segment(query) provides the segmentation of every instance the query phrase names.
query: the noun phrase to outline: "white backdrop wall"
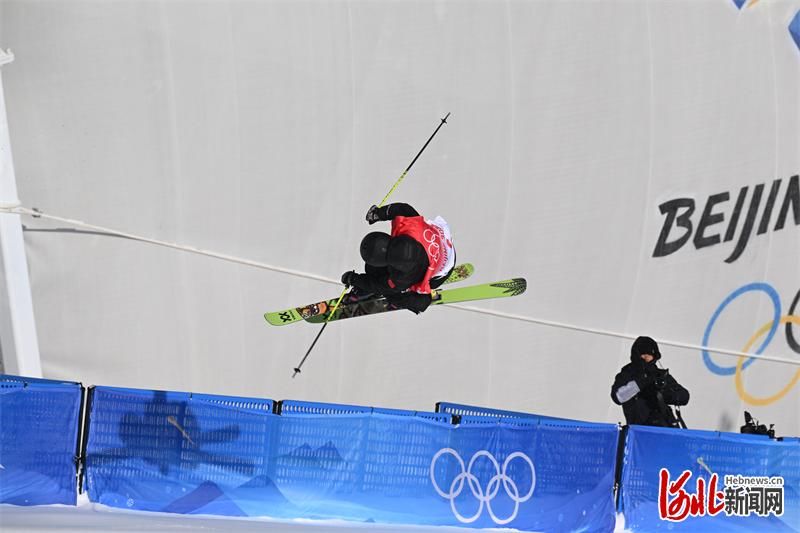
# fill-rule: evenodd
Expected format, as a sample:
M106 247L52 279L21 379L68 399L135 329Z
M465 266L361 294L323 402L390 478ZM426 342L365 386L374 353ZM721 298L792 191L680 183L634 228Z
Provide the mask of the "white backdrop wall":
M525 276L530 286L524 297L478 304L485 309L699 346L715 311L731 292L754 282L769 284L781 301L777 312L765 288L745 292L725 307L709 333L709 345L739 351L761 326L787 313L800 286L800 188L800 53L787 30L800 1L700 1L488 2L0 1L0 44L17 56L3 71L19 193L23 205L101 225L333 278L358 265L358 242L370 228L362 219L367 208L381 199L446 112L453 115L391 199L409 202L428 216L444 215L453 229L459 260L476 264L475 282ZM338 295L336 286L27 218L25 235L45 376L98 384L428 409L442 399L596 421L622 421L622 412L608 397L613 376L628 359L630 341L438 307L417 318L406 312L331 324L297 380L290 373L318 331L312 326L267 327L261 313ZM780 399L770 398L797 379L798 366L760 361L742 370L739 391L733 371L737 358L663 346L664 363L693 396L684 414L690 427L736 430L746 409L784 434L800 434L800 387L791 385ZM675 199L684 205L664 242L678 242L691 221L691 238L673 254L653 256ZM763 354L800 359L781 324ZM737 259L730 259L752 213L751 234ZM775 179L773 208L761 226ZM762 199L750 206L760 184ZM746 403L747 394L767 400Z

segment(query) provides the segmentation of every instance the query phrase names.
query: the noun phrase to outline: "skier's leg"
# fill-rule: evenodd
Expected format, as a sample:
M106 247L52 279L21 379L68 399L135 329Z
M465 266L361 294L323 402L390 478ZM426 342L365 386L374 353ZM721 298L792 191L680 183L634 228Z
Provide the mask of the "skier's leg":
M425 311L432 302L432 296L429 294L422 294L411 291L407 291L399 294L391 295L386 296L386 299L393 308L403 308L418 314Z
M356 287L352 287L347 297L347 302L352 303L370 298L374 295L374 293L365 291ZM388 277L388 271L387 267L376 267L365 263L365 273L369 276L375 278Z

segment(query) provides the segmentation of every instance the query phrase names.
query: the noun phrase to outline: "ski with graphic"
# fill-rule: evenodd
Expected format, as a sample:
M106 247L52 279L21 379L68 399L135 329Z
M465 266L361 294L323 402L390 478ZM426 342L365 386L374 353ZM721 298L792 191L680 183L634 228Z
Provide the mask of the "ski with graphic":
M507 280L452 289L446 289L434 291L434 299L431 305L440 305L488 299L511 297L524 293L527 287L526 279L522 278L516 278ZM401 309L389 303L385 298L373 298L361 301L349 303L342 303L331 320L332 321L387 312ZM315 314L308 316L305 320L310 323L323 323L327 321L329 311L336 304L336 298L317 304L322 310ZM287 320L291 320L291 315L286 315ZM280 316L272 318L280 320Z
M527 285L525 278L516 278L507 280L452 289L436 290L431 305L440 305L488 299L501 298L516 296L525 292ZM370 315L402 309L389 303L385 298L377 298L353 303L342 303L330 321L333 321ZM310 317L306 321L310 323L325 323L328 318L327 313ZM329 303L331 308L335 304L335 300Z
M302 307L292 308L280 311L264 313L264 317L270 325L284 325L306 320L315 316L326 313L335 306L337 299L332 299L311 304ZM470 277L474 272L474 266L470 263L456 265L449 277L445 280L444 284L449 284L462 281ZM344 304L344 299L341 305Z

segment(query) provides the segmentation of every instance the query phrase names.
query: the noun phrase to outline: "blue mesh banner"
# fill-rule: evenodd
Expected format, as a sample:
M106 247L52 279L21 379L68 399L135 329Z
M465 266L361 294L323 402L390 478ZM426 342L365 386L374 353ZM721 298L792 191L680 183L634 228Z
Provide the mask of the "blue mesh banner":
M173 512L290 518L335 519L414 524L461 525L475 527L513 527L525 530L572 531L607 531L614 528L613 481L618 428L612 425L588 424L580 426L516 423L500 421L474 426L453 426L434 413L392 412L368 408L367 412L321 404L309 409L297 405L277 416L257 405L248 407L191 395L99 388L93 392L87 463L87 479L91 500L120 507ZM312 412L320 407L326 414Z
M0 502L21 505L64 504L75 505L77 496L76 456L82 390L79 384L4 375L0 375Z
M478 421L482 416L462 421L451 437L452 448L458 455L440 451L437 467L446 459L449 471L444 473L437 472L436 478L439 489L449 497L456 493L456 497L450 501L451 511L460 515L459 522L479 517L474 523L482 527L513 527L525 530L548 531L611 531L614 527L613 483L618 431L617 425L584 423L579 425L553 424L538 419L497 421L493 424ZM461 491L461 477L466 483Z
M527 418L540 420L563 421L579 422L573 420L528 413L475 406L448 402L440 402L436 404L436 411L440 413L446 413L462 417L487 417L495 419L506 418ZM479 423L481 422L475 418L472 421Z
M292 400L282 400L279 404L279 414L284 415L309 414L336 414L334 415L361 413L378 413L395 415L400 416L413 416L448 423L452 423L452 417L449 413L443 412L428 412L376 407L361 406Z
M91 392L86 461L86 481L90 500L112 506L142 510L246 516L247 499L268 491L270 482L265 475L273 444L273 401L184 393L96 387Z
M800 446L795 438L777 442L761 436L637 426L630 426L625 445L621 487L620 510L624 512L626 527L633 531L675 530L704 532L715 531L800 531ZM782 491L777 488L777 477L783 477ZM734 476L733 483L726 485L724 476ZM659 501L660 488L666 497ZM706 495L701 503L698 497L700 493ZM776 514L779 503L783 514ZM712 500L710 493L719 495Z

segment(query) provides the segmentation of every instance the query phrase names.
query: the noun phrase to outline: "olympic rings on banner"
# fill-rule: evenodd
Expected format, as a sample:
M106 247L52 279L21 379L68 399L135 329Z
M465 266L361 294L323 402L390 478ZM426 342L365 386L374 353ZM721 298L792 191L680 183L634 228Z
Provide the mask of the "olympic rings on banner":
M800 290L796 295L791 304L787 314L782 316L780 298L776 290L770 285L766 283L752 283L743 286L729 294L717 308L713 314L704 332L702 346L708 346L711 331L720 315L731 302L743 294L749 292L764 292L772 301L774 314L773 319L762 326L752 335L741 351L748 353L755 343L762 337L766 336L752 356L748 358L739 357L736 366L726 367L718 366L713 362L707 349L703 348L702 352L704 361L709 370L718 375L735 375L735 385L737 392L742 400L752 405L764 406L776 402L785 396L800 380L800 370L799 368L787 385L774 394L764 397L756 397L745 390L743 378L743 371L759 357L770 343L781 324L786 326L785 332L787 344L796 353L800 354L800 344L796 340L793 333L792 325L800 325L800 316L793 315L800 299Z
M774 310L773 321L766 339L761 344L756 351L754 355L761 355L772 340L779 324L781 313L781 307L780 298L777 292L771 285L764 283L752 283L741 287L730 294L717 308L713 314L705 330L703 337L702 346L708 346L711 332L717 320L724 309L733 301L741 295L747 292L756 291L761 291L767 294L772 301ZM733 375L736 371L736 366L724 367L720 367L713 362L709 353L704 347L702 351L704 361L709 370L719 375ZM756 360L755 356L748 359L743 365L743 369L746 368Z
M508 524L516 518L520 505L532 497L536 482L535 468L530 458L522 452L511 453L505 460L501 468L496 458L486 450L481 450L475 453L466 467L462 458L453 448L443 448L434 455L430 467L430 477L435 491L442 497L450 501L451 509L456 519L463 523L471 523L477 520L483 512L484 503L492 520L499 525ZM460 471L454 478L449 487L449 492L442 491L435 478L435 466L439 458L446 454L452 455L458 462ZM531 471L531 485L525 496L520 496L519 489L516 484L507 474L509 464L516 458L521 458L527 463ZM455 501L463 490L465 479L471 493L479 502L478 510L474 515L466 517L460 514L456 508ZM497 517L492 509L491 502L497 495L500 489L501 484L508 497L514 502L514 509L509 517L502 519ZM490 460L496 473L487 483L485 493L478 479L472 472L475 461L481 457L485 457Z
M779 400L789 392L797 383L800 378L800 369L797 370L792 378L787 385L775 394L767 397L757 397L750 394L745 390L742 377L743 363L744 357L739 357L736 367L735 383L738 394L744 401L752 405L761 406L768 405ZM770 322L765 324L750 338L745 346L741 351L748 352L757 339L773 326L775 322ZM787 332L790 332L791 324L800 325L800 317L791 315L786 315L780 318L780 324L787 324Z

